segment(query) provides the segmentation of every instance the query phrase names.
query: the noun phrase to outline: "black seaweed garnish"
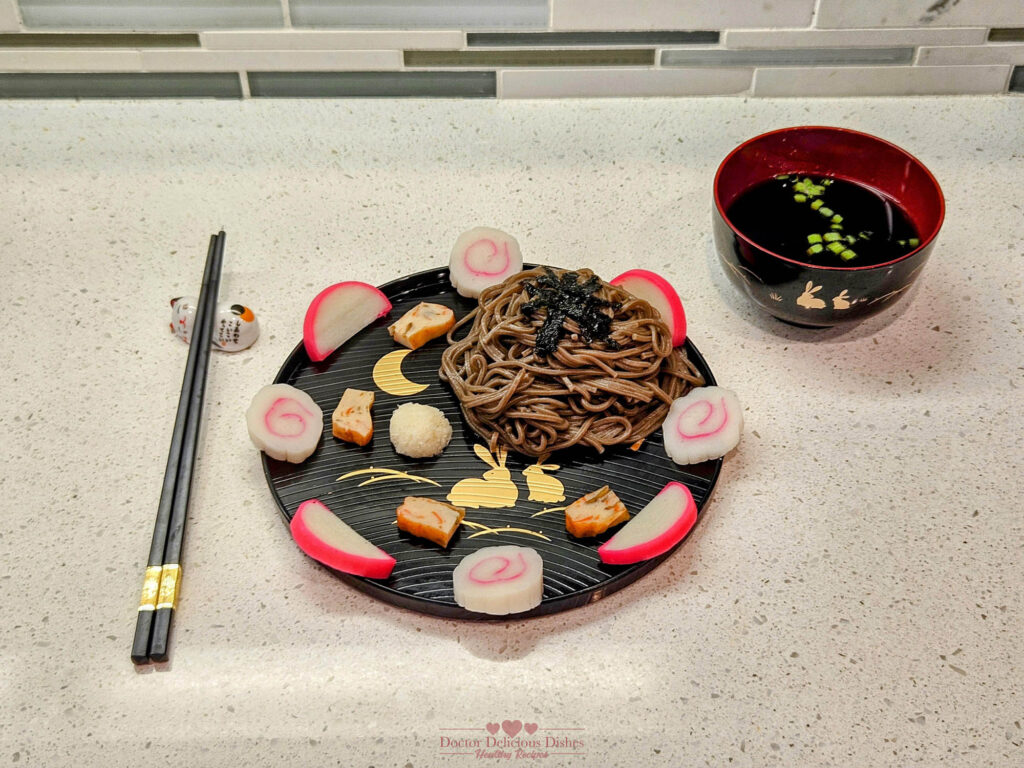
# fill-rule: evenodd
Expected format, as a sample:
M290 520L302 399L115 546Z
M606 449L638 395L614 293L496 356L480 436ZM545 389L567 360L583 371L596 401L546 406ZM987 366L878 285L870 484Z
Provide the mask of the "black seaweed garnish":
M537 331L535 349L549 355L554 354L565 331L563 324L567 318L576 322L585 341L589 343L600 341L612 349L619 349L618 345L609 335L613 316L604 310L610 309L614 312L620 305L599 298L595 295L602 283L595 275L581 283L579 274L575 272L564 272L560 277L545 266L546 274L523 284L531 300L522 305L522 313L531 317L540 309L546 309L546 316L542 325Z

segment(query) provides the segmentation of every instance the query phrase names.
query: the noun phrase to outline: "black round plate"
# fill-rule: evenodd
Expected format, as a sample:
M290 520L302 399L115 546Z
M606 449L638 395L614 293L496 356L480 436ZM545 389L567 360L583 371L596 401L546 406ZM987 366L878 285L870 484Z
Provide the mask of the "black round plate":
M422 300L452 307L459 319L477 304L458 295L451 286L447 268L410 275L380 287L394 304L391 312L352 338L322 363L311 363L300 341L274 379L306 391L324 412L324 433L317 451L301 465L280 462L262 454L266 478L286 524L302 502L316 497L364 537L393 556L397 562L389 579L375 580L337 573L348 584L384 602L445 618L482 620L530 617L555 613L590 603L637 580L672 553L626 567L602 564L596 550L616 530L592 539L576 539L567 533L561 511L533 516L549 507L561 507L607 483L634 515L672 479L686 484L702 512L718 479L722 459L684 467L676 466L664 453L660 430L651 435L636 452L620 446L599 455L588 449L563 450L547 460L561 468L544 473L563 483L565 502L529 501L530 490L523 470L536 461L510 452L505 466L516 489L519 497L514 506L497 509L467 509L465 520L490 528L522 528L532 533L503 531L478 535L482 529L461 525L446 550L397 530L394 511L407 495L444 499L455 483L468 478L480 478L491 468L473 453L474 444L484 444L464 422L455 395L437 376L445 340L436 340L409 354L401 368L407 379L430 386L419 394L397 397L382 391L373 383L372 368L382 356L399 348L385 328ZM498 618L468 611L454 602L451 572L462 558L481 547L512 544L533 547L544 560L544 594L542 603L532 611ZM436 459L414 460L397 454L389 442L388 425L393 409L403 402L418 402L441 408L453 426L453 437L447 449ZM346 387L376 392L373 441L365 449L333 438L331 416ZM365 474L338 481L343 474L372 467L401 471L428 478L439 485L403 480L390 480L359 485L377 474ZM716 381L697 349L687 338L685 351L710 386Z

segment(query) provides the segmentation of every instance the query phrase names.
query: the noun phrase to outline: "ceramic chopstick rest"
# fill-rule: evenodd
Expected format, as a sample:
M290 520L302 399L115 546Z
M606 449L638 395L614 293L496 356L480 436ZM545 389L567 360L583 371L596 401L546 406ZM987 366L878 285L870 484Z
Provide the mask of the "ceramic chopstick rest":
M248 306L225 303L218 303L211 339L214 348L225 352L236 352L250 347L258 338L260 331L259 323L254 313ZM170 325L172 333L186 343L190 343L197 309L197 301L191 297L179 297L171 300L172 315Z

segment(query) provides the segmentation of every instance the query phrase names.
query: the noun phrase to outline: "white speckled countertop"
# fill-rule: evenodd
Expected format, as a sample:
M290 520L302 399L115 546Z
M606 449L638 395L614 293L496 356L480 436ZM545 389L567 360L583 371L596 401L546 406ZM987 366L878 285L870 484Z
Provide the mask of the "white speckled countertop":
M1024 265L1024 98L745 101L710 99L520 103L420 101L0 103L0 242L3 397L0 491L0 766L423 766L476 763L476 756L440 757L443 730L517 720L578 735L584 755L537 758L535 765L638 766L1003 766L1024 764L1024 541L1021 518ZM355 591L297 551L278 515L241 417L253 391L270 380L300 336L303 310L318 288L345 278L379 283L444 261L459 231L483 222L516 233L528 258L612 274L637 265L661 271L681 289L693 338L722 384L738 391L746 410L743 442L727 459L706 519L680 550L643 580L587 608L523 623L459 624L392 608ZM709 216L712 173L730 147L765 130L801 123L837 124L881 135L918 155L941 180L949 210L937 247L915 288L895 308L847 332L796 330L755 314L726 280L713 254ZM223 226L229 234L222 297L248 303L260 313L265 333L253 349L235 356L214 355L185 556L184 586L169 666L138 671L127 658L186 349L167 332L169 297L196 292L210 233Z

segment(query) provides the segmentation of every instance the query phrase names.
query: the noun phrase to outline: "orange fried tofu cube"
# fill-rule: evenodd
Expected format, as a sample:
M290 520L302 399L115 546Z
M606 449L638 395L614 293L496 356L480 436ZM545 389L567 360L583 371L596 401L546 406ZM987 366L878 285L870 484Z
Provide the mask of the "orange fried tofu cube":
M443 502L423 497L406 497L403 503L397 510L397 524L400 529L416 536L427 539L443 547L447 547L448 543L464 517L465 510Z
M607 485L597 490L587 494L571 504L566 509L566 527L569 533L578 538L592 537L601 534L613 526L626 521L630 516L625 506Z
M373 433L373 426L371 412L375 397L374 393L355 389L346 389L339 403L332 416L332 432L334 436L342 440L364 446L371 441Z
M455 317L452 309L443 305L421 302L387 329L395 341L412 350L417 349L430 341L447 333L455 323Z

